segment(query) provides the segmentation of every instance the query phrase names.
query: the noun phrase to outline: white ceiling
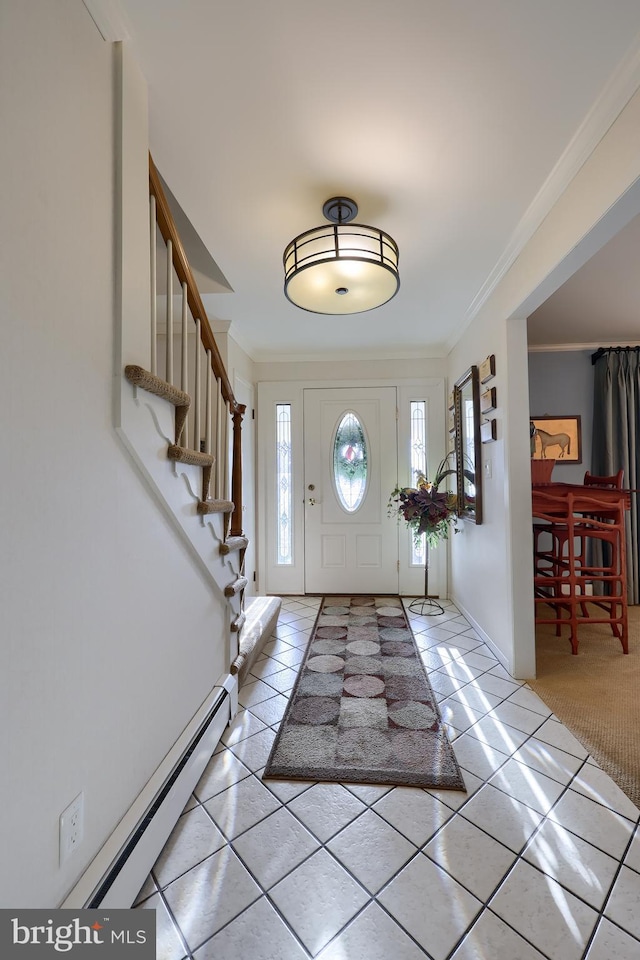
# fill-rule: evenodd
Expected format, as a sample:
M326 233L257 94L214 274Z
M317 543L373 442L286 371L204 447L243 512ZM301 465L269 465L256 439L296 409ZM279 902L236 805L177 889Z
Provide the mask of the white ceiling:
M149 84L151 152L161 172L234 292L204 295L212 317L232 321L231 334L255 359L336 356L351 350L387 356L444 356L576 169L632 93L637 81L629 67L638 48L639 0L357 0L120 0L136 55ZM353 196L360 208L358 219L389 232L400 246L401 291L389 304L365 314L337 318L304 313L288 302L283 295L282 251L296 234L323 223L322 203L333 195ZM570 318L572 339L584 328L584 307ZM557 318L548 317L548 330L557 332Z
M640 344L640 217L636 217L566 282L528 318L528 339L531 347L569 347L575 345L614 345L624 343Z

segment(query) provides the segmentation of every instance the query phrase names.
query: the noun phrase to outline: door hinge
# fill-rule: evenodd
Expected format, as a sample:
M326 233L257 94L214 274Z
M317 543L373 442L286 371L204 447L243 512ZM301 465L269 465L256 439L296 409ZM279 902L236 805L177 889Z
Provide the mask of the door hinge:
M400 570L400 562L401 561L397 560L397 571L399 574Z
M252 409L252 420L255 420L255 409Z
M399 409L400 408L396 407L396 413L395 411L396 421L400 420L399 419Z
M254 584L256 581L256 572L254 569L253 574L253 579L252 577Z

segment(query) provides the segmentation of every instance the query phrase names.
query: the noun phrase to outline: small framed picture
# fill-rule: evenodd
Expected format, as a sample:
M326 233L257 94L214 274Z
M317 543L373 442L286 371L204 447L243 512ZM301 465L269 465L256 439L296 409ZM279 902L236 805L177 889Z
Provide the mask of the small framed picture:
M480 405L481 413L484 414L496 408L497 404L497 391L495 387L491 387L486 391L481 394L480 401Z
M496 372L495 355L490 355L479 365L479 375L480 383L483 384L493 378Z
M480 427L481 442L486 443L494 441L497 439L497 422L495 418L481 422Z
M567 463L581 463L581 416L546 416L532 417L530 421L530 433L531 459L538 460L555 460L558 464Z

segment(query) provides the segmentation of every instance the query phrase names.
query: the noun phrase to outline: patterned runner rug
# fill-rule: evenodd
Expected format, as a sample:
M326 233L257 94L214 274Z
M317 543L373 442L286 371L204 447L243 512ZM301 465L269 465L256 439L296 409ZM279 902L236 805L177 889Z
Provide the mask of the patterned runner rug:
M401 601L398 597L325 596L292 694L265 769L263 777L403 785L464 790L465 786L422 663Z

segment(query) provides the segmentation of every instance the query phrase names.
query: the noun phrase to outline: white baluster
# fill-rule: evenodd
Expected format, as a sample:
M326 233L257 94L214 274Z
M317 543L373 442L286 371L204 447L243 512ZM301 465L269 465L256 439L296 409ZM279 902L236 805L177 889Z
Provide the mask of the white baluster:
M201 419L200 400L201 359L200 351L201 341L201 320L196 319L195 364L194 395L193 399L194 415L194 449L200 451L200 423Z
M222 427L224 406L221 389L221 382L217 378L216 383L217 388L216 395L216 452L215 475L215 484L216 498L222 499L223 495L223 484L222 480L224 467L222 453L222 445L223 429Z
M166 345L166 379L169 383L173 384L173 274L172 251L172 240L167 240L167 278L166 291L167 299L166 320L167 324Z
M182 327L181 350L181 388L184 392L188 392L188 290L187 283L183 281L182 288ZM185 419L183 430L181 435L183 446L188 446L188 415Z
M154 376L157 372L157 273L156 250L156 200L154 196L150 196L150 286L151 328L150 332L151 342L151 358L150 369Z
M206 432L205 449L206 453L211 454L212 450L212 368L211 364L212 358L212 354L211 350L207 350L206 356L207 360L206 373Z

